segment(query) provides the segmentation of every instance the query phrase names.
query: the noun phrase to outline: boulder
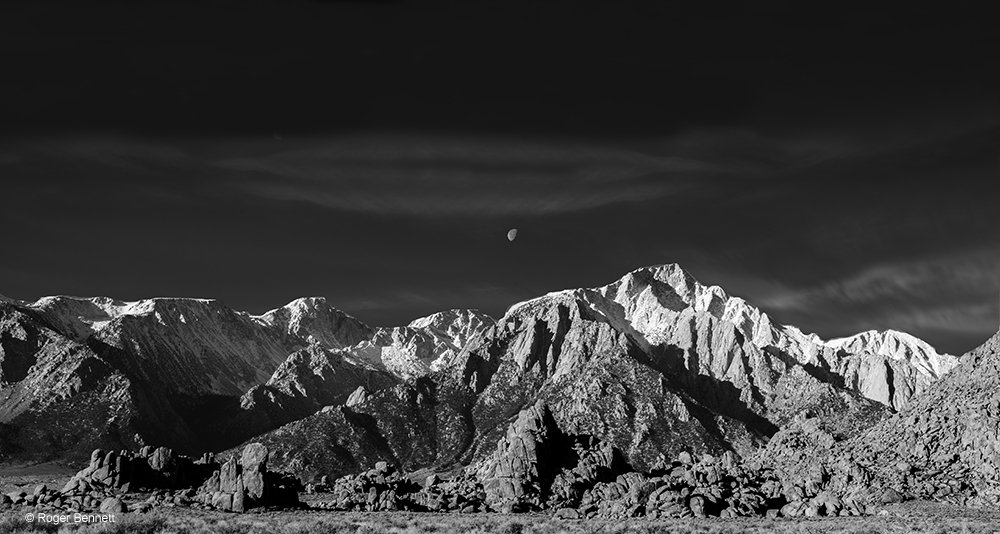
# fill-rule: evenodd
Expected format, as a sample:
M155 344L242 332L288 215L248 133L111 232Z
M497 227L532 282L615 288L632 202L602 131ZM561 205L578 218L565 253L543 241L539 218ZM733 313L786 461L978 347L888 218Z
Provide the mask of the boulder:
M228 493L232 493L235 491L237 484L237 480L240 476L240 467L235 457L231 457L228 461L221 466L219 473L219 491Z
M260 443L251 443L244 448L241 457L241 462L243 482L247 497L252 501L263 501L265 498L265 486L264 475L266 471L266 463L269 452L266 446Z
M904 500L902 495L896 490L892 488L888 488L883 491L878 501L883 504L888 504L899 503Z
M238 478L237 480L232 499L232 511L235 512L242 513L246 511L246 505L245 501L246 495L243 483L242 478Z
M694 516L699 518L703 518L707 517L705 506L705 501L704 497L700 496L694 496L689 499L688 506Z
M554 515L557 519L568 520L575 520L583 518L580 513L577 509L571 508L561 508L556 511Z
M798 517L804 514L804 512L806 505L804 502L800 501L789 502L780 509L780 513L782 517Z
M100 449L96 449L92 452L90 460L89 465L94 469L101 467L103 459L105 455L104 451Z
M217 509L227 511L232 511L233 499L233 495L230 493L221 492L221 491L213 495L211 504Z
M169 471L172 466L174 459L173 451L171 449L164 447L159 447L149 456L148 461L149 466L153 471L162 472Z
M123 501L116 497L110 497L103 500L100 505L99 510L102 514L123 513L127 511L127 507Z

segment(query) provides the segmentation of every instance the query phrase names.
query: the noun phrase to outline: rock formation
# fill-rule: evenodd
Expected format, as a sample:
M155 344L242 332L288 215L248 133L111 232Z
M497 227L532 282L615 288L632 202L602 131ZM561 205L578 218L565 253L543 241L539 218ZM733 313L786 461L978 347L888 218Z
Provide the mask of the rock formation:
M384 511L413 510L417 509L411 495L418 490L419 486L401 475L396 469L386 462L380 461L370 470L353 475L339 478L329 490L334 499L321 504L322 508L351 511Z
M279 473L270 472L267 467L269 452L266 446L259 443L251 443L244 448L237 458L235 454L214 471L198 489L194 499L202 503L224 511L242 512L255 507L276 506L287 507L297 505L299 485L298 480Z
M681 452L675 459L664 459L653 471L636 471L623 461L621 453L606 442L566 435L557 429L547 406L540 403L519 412L492 454L454 474L427 474L421 486L398 475L390 463L378 462L372 470L339 478L332 484L312 486L313 491L328 492L329 497L319 501L318 507L337 510L391 511L396 510L471 513L485 511L503 512L544 511L562 519L602 518L623 519L638 517L666 518L767 516L772 517L867 515L873 511L863 500L837 494L810 483L805 484L781 479L770 467L742 461L732 450L717 456Z
M299 485L296 479L267 470L268 449L256 443L246 446L239 457L233 456L220 465L211 453L196 459L177 454L165 447L144 447L136 452L95 450L87 467L72 477L58 493L44 489L36 493L36 502L64 512L99 511L103 513L133 511L147 511L155 506L165 504L210 508L240 513L255 507L293 507L298 505L297 493ZM132 497L139 492L150 493L150 498L136 503ZM26 498L12 500L12 504L34 504Z
M477 466L477 478L482 481L486 502L491 508L505 512L535 510L541 508L545 501L544 491L551 483L561 460L556 443L561 440L560 433L545 404L538 404L520 412L517 418L509 427L506 435L497 442L495 452Z

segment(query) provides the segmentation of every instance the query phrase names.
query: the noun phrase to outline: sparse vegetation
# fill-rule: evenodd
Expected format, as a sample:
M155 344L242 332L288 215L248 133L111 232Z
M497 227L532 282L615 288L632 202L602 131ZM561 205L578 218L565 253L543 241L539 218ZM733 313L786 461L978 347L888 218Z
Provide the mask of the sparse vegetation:
M859 518L835 518L804 520L741 519L737 520L641 520L612 521L606 520L560 521L544 515L454 514L289 512L236 515L217 513L195 513L181 509L161 509L148 514L123 514L115 524L91 525L56 525L25 522L23 515L12 511L0 513L0 533L119 534L444 534L452 533L473 534L657 534L664 533L687 534L827 534L943 534L947 533L992 534L1000 528L1000 514L956 508L936 508L932 511L909 508L897 509L887 516Z

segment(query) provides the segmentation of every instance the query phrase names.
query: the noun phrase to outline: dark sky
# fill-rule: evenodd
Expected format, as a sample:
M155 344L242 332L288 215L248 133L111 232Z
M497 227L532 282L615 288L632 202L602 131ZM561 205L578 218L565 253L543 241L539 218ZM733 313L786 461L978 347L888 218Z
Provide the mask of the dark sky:
M397 324L446 307L477 307L496 315L518 300L569 287L602 285L639 266L677 261L701 280L747 298L779 320L828 337L889 327L913 333L950 352L963 353L997 330L1000 278L1000 37L993 18L970 2L937 3L935 9L807 2L527 1L133 1L58 2L5 0L0 12L0 293L28 300L47 294L212 297L257 313L304 295L320 295L372 324ZM504 238L511 226L521 230L514 244Z

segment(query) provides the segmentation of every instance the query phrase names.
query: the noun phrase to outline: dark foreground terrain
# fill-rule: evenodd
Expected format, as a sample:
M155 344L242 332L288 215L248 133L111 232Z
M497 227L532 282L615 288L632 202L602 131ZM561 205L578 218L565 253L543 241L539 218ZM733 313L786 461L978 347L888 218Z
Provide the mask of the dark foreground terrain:
M887 507L883 516L859 518L798 519L794 520L746 519L630 520L622 521L602 520L562 521L546 515L471 514L467 515L399 513L349 513L305 510L292 512L265 512L240 515L184 509L162 509L146 514L119 514L114 524L94 525L63 525L27 523L21 513L9 511L0 514L0 532L147 533L225 533L229 534L244 533L310 534L315 533L363 534L388 533L494 533L502 534L557 533L701 533L705 534L744 533L992 533L1000 531L1000 511L982 511L920 503Z
M912 502L881 507L875 516L865 517L774 519L752 518L726 519L705 519L559 520L548 514L445 514L398 512L338 512L314 509L275 511L254 510L246 515L178 507L160 507L146 513L118 513L113 524L57 524L25 521L25 514L45 512L44 507L13 507L0 511L0 534L38 532L173 534L257 533L296 534L329 533L348 534L403 533L495 533L499 534L598 533L618 534L685 533L717 534L732 533L1000 533L1000 509L977 509L924 502ZM51 463L36 465L9 465L0 467L0 491L26 490L39 484L62 485L72 473L72 469L60 464ZM320 507L330 495L301 495L308 508Z

